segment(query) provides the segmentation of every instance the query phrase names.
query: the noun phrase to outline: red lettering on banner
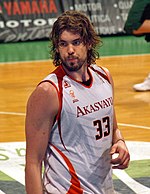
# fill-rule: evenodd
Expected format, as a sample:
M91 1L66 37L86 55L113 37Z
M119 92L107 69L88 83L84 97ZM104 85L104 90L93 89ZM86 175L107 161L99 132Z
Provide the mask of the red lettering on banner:
M36 1L32 1L32 13L35 14L35 13L40 14L40 10Z
M49 3L49 11L50 13L53 12L57 13L57 9L55 4L54 1L55 0L50 0Z
M13 7L13 14L16 15L16 14L19 15L21 14L20 9L17 2L14 2Z
M31 1L25 1L17 2L19 1L7 2L3 2L4 8L6 9L7 13L9 16L12 15L17 15L17 14L19 15L24 14L28 15L31 14L36 14L47 13L45 14L52 13L57 13L57 8L54 0L41 0L37 1L33 0L34 1L29 2Z
M29 2L20 2L20 7L23 15L24 14L31 14L31 7Z
M44 13L48 13L49 12L47 4L47 2L45 0L44 2L40 1L39 3L41 12Z
M8 15L11 15L11 9L12 5L11 2L6 3L8 2L4 2L4 6L6 10Z

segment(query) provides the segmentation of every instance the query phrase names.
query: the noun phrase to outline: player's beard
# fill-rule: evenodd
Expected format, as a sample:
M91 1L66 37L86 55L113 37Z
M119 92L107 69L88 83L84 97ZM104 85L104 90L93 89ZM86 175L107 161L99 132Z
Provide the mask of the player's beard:
M84 60L82 60L76 57L72 58L74 57L69 57L71 58L65 58L64 60L62 59L63 66L69 71L71 72L80 70L84 63L85 64L86 63L86 59Z

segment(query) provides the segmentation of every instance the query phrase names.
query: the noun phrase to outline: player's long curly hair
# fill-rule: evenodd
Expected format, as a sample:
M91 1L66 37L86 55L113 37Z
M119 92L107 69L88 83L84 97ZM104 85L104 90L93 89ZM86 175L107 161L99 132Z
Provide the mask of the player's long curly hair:
M102 42L100 38L96 33L90 21L86 15L80 12L76 11L66 11L60 16L58 18L54 23L51 34L50 33L51 47L50 45L51 50L50 54L53 60L53 64L56 66L58 66L62 63L60 57L59 53L56 51L58 47L58 44L61 33L65 30L66 30L73 33L78 34L81 36L84 45L91 45L91 47L87 54L87 62L89 65L95 63L96 59L99 58L99 54L96 48L99 44L99 47Z

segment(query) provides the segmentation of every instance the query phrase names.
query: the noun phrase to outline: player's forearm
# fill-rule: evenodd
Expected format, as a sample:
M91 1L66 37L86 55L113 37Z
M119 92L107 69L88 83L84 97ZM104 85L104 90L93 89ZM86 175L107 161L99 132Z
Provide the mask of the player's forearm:
M34 193L39 194L43 194L42 182L42 178L41 171L40 167L38 168L32 165L33 166L26 166L25 173L25 180L26 190L27 194L32 194Z
M112 143L114 144L115 143L118 141L122 140L123 142L124 140L124 139L122 135L120 130L118 128L114 130Z

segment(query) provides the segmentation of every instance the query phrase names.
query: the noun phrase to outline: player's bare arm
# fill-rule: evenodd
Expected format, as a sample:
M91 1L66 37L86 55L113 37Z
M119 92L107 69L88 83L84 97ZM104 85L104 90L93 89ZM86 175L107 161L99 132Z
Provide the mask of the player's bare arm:
M133 30L133 34L136 35L138 35L146 33L150 33L150 20L145 20L142 24L137 30Z
M119 155L115 158L111 160L112 165L113 163L113 168L116 169L123 169L127 168L129 164L130 158L129 152L123 137L121 133L121 132L118 127L117 122L115 111L115 109L114 108L114 112L113 116L114 114L113 129L113 143L112 141L113 146L112 146L110 154L112 155L116 153ZM109 69L104 68L104 69L106 72L112 85L113 91L114 94L114 83L111 75L109 71L107 70Z
M27 194L31 194L35 193L37 194L41 194L43 193L42 188L42 183L41 179L42 171L41 167L42 161L44 157L47 146L51 128L52 125L55 117L58 111L58 106L59 106L57 94L56 89L50 83L46 82L45 82L37 86L37 87L30 97L27 105L26 126L25 125L26 131L27 142L26 161L26 186Z
M114 154L118 154L118 156L112 159L111 162L113 164L113 168L116 169L124 169L128 167L130 159L130 155L124 139L121 133L121 132L118 127L117 124L115 113L115 110L114 113L114 122L113 139L112 146L110 154L113 156Z

